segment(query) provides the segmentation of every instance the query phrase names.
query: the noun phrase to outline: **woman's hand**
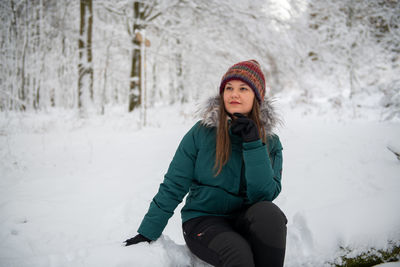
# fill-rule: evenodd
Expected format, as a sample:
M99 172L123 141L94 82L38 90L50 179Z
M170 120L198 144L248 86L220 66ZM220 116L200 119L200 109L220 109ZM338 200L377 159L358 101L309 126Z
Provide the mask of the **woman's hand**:
M125 241L124 240L125 246L128 246L136 244L143 242L148 242L149 244L152 240L149 239L140 234L137 234L135 237L128 239Z
M234 119L232 120L231 129L232 133L238 135L242 137L244 142L251 142L260 139L259 132L257 126L254 121L240 113L234 113L233 116Z

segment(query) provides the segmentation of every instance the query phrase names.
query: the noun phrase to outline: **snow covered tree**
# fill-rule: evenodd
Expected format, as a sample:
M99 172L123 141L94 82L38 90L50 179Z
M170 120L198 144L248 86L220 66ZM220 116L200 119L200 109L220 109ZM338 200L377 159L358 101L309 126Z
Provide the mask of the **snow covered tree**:
M214 93L222 75L230 65L240 60L257 59L267 76L267 85L272 93L281 91L288 92L293 101L302 101L307 104L318 98L325 99L339 107L347 102L354 106L363 105L373 96L375 102L381 98L380 105L388 111L383 117L389 118L398 113L399 99L398 75L399 69L399 44L400 2L392 0L344 0L320 1L289 0L281 13L282 3L272 0L227 0L223 1L149 0L96 1L84 0L76 2L70 1L42 0L22 1L1 1L0 62L0 110L34 110L54 107L87 109L86 104L92 103L99 113L105 114L108 105L124 106L131 111L141 106L142 95L140 67L146 65L147 77L143 84L148 92L149 104L167 104L192 101ZM142 64L138 35L143 29L151 44L146 50L146 64Z
M0 66L0 82L1 86L0 103L0 110L21 110L44 109L53 106L73 107L76 93L76 67L75 63L76 37L71 21L76 15L71 12L77 6L68 2L35 0L31 1L1 1L1 31Z
M393 77L392 73L398 71L399 66L398 55L399 57L398 42L394 41L399 38L399 23L400 6L398 1L363 1L359 0L335 1L321 1L317 0L309 2L306 13L307 17L309 33L302 32L309 37L301 40L307 49L307 57L303 58L309 62L304 67L309 68L309 72L328 81L332 86L325 86L325 89L320 88L316 91L326 90L321 95L329 96L340 95L341 98L352 100L356 96L367 94L376 94L381 86L386 87L388 80L384 77Z

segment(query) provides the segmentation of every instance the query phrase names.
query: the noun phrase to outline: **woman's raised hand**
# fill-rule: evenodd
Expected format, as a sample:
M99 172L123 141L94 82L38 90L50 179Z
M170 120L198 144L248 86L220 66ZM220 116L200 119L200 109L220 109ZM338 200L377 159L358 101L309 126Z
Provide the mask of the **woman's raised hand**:
M238 135L242 137L244 142L251 142L260 139L259 132L257 126L254 121L244 115L240 113L234 113L233 116L234 120L233 118L231 125L231 129L232 133Z

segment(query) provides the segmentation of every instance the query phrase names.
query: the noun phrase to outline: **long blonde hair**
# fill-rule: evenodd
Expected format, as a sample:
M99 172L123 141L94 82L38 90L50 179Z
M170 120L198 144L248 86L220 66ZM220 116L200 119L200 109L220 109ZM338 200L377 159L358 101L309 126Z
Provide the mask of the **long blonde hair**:
M219 121L217 126L216 145L215 162L214 166L215 176L218 176L229 159L231 151L231 144L229 134L228 114L225 109L223 98L223 93L221 96L219 107ZM259 134L263 142L266 143L266 133L263 125L260 119L260 105L256 98L254 98L253 106L248 116L251 119L255 122L259 131Z

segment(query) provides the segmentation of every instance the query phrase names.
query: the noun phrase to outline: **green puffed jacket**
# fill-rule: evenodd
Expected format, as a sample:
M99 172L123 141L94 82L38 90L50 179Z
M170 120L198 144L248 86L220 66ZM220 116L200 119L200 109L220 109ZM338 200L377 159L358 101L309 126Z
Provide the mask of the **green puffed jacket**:
M187 193L186 202L181 211L182 222L196 217L205 215L226 216L231 216L247 206L260 201L271 201L277 197L281 190L282 154L282 146L278 136L272 133L272 130L279 121L269 99L265 100L261 106L260 118L265 128L267 135L267 144L263 144L260 140L245 143L239 136L230 134L232 148L230 158L218 176L214 176L213 166L215 161L216 127L218 123L218 113L220 96L209 99L201 113L203 119L196 123L183 138L179 145L162 183L138 229L138 233L152 240L156 240L162 233L169 219L173 214L176 207L183 199Z

